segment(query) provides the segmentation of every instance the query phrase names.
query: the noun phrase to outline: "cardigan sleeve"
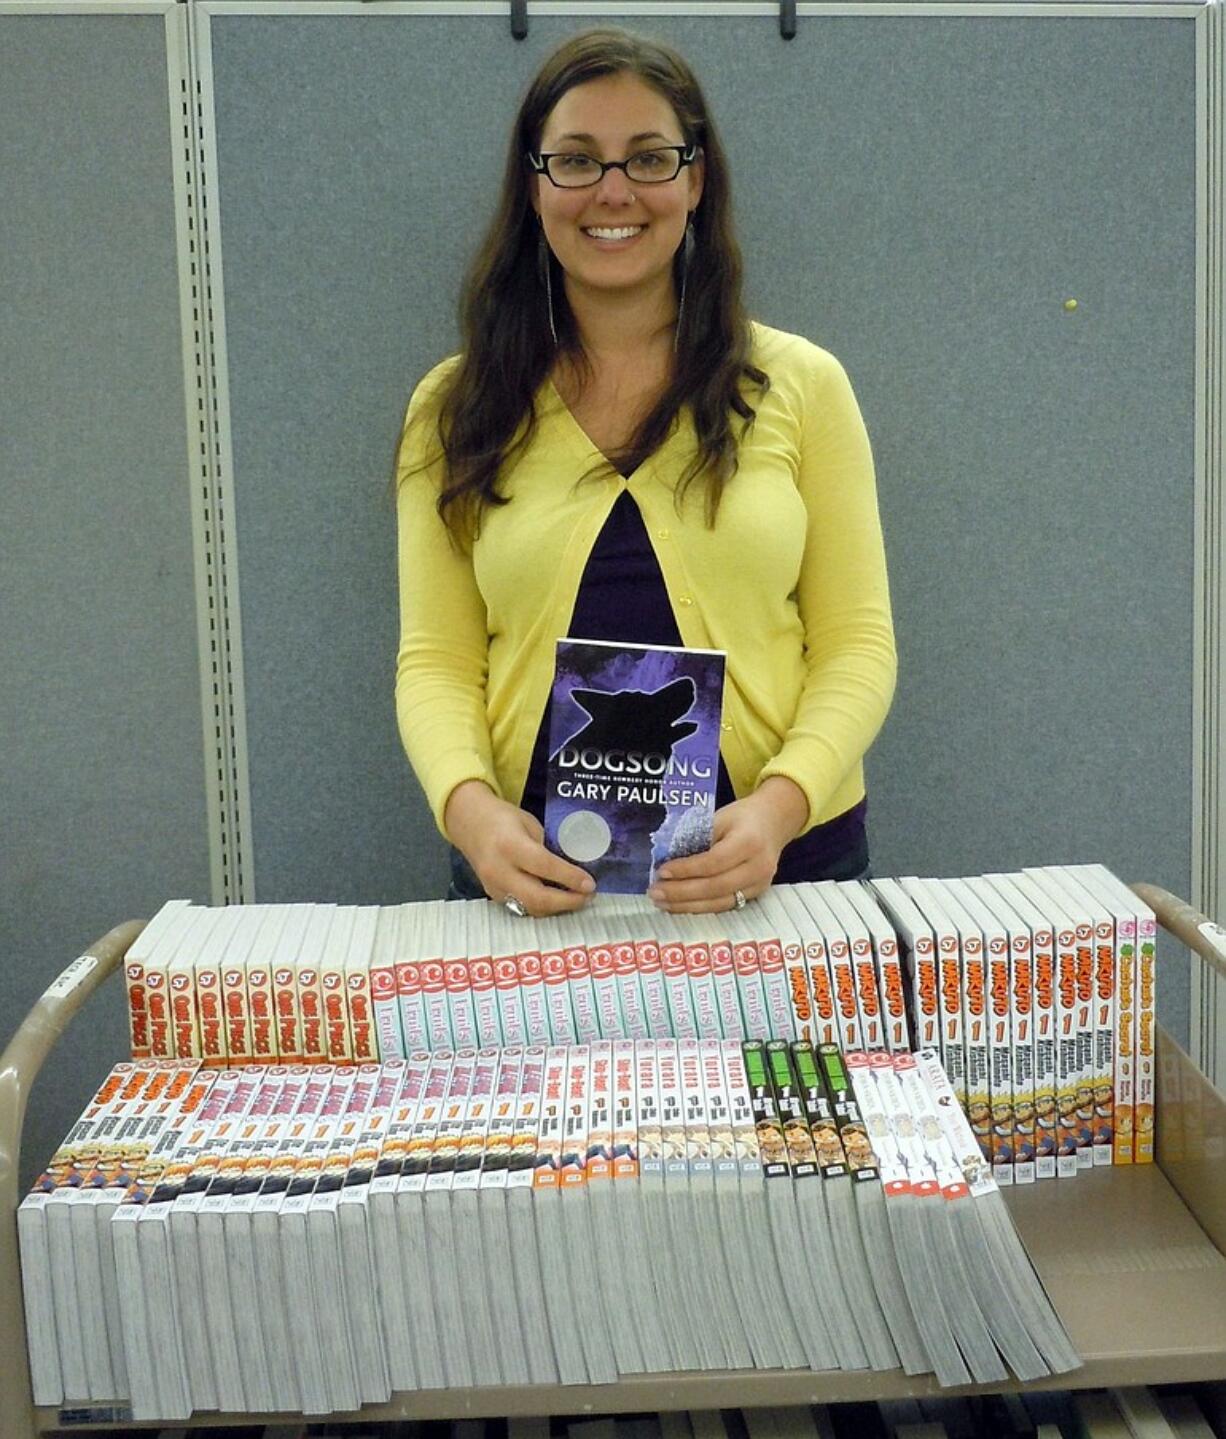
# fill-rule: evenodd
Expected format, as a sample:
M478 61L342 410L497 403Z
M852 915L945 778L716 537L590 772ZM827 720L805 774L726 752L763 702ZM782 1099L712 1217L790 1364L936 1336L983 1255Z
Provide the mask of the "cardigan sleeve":
M394 700L401 739L441 833L448 797L460 783L477 778L500 794L493 759L485 704L488 661L487 611L476 580L471 553L454 547L436 508L443 459L438 451L433 400L445 361L422 380L409 403L397 463L398 564L400 629ZM429 454L429 468L418 469Z
M796 597L804 632L804 680L795 716L779 753L762 768L757 783L772 775L786 775L804 791L809 803L808 828L815 824L837 789L863 757L883 723L894 692L896 657L884 550L869 439L848 376L836 357L812 347L822 362L810 368L799 401L802 405L797 483L807 512L806 539Z

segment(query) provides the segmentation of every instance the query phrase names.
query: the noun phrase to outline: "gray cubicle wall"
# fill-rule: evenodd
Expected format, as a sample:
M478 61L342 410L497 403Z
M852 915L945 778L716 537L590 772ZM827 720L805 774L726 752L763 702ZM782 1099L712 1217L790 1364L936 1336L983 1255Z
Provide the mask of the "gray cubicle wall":
M170 115L166 15L151 5L136 14L0 14L0 642L4 676L0 686L0 1048L45 986L86 944L123 919L149 915L171 894L209 902L210 880ZM128 1050L123 988L109 984L34 1090L27 1123L26 1169L46 1155L80 1108L84 1088Z
M650 16L599 15L675 43L699 74L730 156L751 313L824 344L848 367L875 446L902 661L898 697L869 766L876 870L950 872L1094 858L1188 894L1191 846L1195 289L1195 23L1189 12L832 13L802 17L797 40L784 44L770 15L672 14L664 4ZM512 117L529 78L549 49L597 16L533 16L526 41L512 40L505 15L333 14L324 4L255 15L207 4L219 167L256 879L260 899L396 900L440 892L443 853L398 747L391 702L395 623L393 514L385 496L389 459L412 383L458 343L453 298L490 215ZM1186 1033L1187 989L1174 975L1161 996L1166 1021Z

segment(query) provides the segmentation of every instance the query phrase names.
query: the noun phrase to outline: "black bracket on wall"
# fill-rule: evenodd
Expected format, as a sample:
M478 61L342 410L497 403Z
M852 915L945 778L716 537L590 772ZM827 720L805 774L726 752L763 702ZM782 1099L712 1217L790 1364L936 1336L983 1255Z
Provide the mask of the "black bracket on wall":
M514 39L519 40L526 39L528 32L527 0L511 0L510 15L511 32Z
M795 38L797 33L797 21L796 0L780 0L780 8L779 23L781 37L785 40L791 40Z

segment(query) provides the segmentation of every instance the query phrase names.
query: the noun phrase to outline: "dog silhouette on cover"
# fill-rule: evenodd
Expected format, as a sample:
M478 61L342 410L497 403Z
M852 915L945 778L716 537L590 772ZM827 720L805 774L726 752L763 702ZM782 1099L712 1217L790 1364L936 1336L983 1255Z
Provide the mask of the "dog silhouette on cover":
M612 751L670 759L676 745L696 732L698 724L683 719L695 703L696 687L693 678L681 677L650 693L640 690L605 691L575 688L569 697L591 717L588 724L568 738L566 746L582 750ZM609 858L628 874L651 876L654 872L653 838L668 816L664 803L642 804L631 799L617 800L615 790L601 809L613 835ZM627 785L655 790L668 776L657 773L622 776ZM706 816L709 828L709 812L694 811L695 816ZM706 848L709 837L695 848ZM660 854L659 863L669 856Z

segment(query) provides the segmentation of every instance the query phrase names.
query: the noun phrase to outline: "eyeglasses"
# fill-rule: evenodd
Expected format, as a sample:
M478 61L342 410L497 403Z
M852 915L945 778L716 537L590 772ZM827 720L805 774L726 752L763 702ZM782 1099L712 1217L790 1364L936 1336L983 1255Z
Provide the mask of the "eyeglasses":
M622 162L602 162L581 152L526 153L528 160L538 173L544 173L555 186L563 188L583 188L597 185L609 169L622 169L628 180L638 184L653 184L669 182L676 178L682 168L694 162L701 147L695 144L664 147L638 152Z

